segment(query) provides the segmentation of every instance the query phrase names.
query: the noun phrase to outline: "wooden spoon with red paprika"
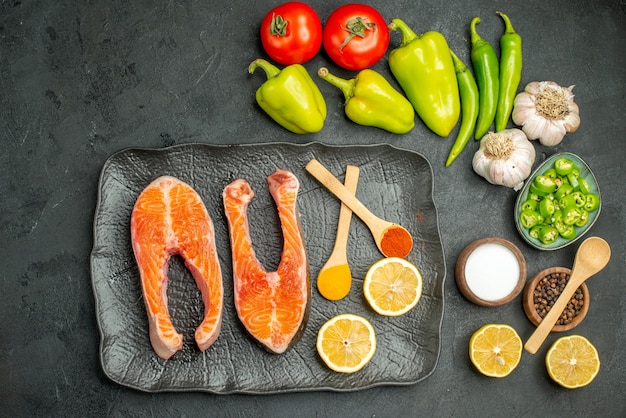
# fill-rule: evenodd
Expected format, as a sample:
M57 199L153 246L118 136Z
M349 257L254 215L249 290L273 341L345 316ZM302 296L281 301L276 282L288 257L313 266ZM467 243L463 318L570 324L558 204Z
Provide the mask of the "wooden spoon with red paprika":
M356 214L367 225L371 232L378 248L385 257L397 257L404 258L409 254L413 245L412 235L403 227L397 224L382 219L375 215L366 207L329 171L316 159L312 159L304 168L312 175Z

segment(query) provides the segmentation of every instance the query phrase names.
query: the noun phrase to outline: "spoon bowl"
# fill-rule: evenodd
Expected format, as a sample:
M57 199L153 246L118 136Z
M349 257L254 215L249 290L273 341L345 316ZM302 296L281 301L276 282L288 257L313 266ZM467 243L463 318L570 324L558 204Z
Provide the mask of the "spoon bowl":
M525 350L534 355L549 334L561 314L577 288L589 278L600 271L607 265L611 255L611 250L609 244L601 238L597 237L591 237L582 242L577 251L571 273L570 278L562 292L548 313L535 330L524 346Z

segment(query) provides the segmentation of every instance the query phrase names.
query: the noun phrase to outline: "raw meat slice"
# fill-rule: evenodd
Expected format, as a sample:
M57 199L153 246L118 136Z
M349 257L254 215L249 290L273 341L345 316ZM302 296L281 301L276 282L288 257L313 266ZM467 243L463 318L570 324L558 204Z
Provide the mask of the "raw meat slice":
M235 304L239 318L249 333L269 351L278 354L283 353L297 342L306 326L310 304L310 289L309 266L303 236L296 206L296 200L300 181L290 172L279 169L267 178L270 193L276 203L283 234L283 248L280 262L275 272L267 272L257 259L250 239L247 210L254 193L246 180L239 179L226 186L223 193L225 211L229 226L232 256Z
M196 191L187 184L171 176L163 176L156 179L142 191L135 204L131 218L131 234L132 246L139 269L143 295L148 316L150 340L156 354L164 359L168 359L183 347L183 337L173 326L168 310L167 289L169 260L172 255L179 254L192 274L202 296L204 307L204 319L195 331L195 339L199 349L204 352L217 338L221 327L223 304L223 286L220 265L216 250L213 225L205 206Z

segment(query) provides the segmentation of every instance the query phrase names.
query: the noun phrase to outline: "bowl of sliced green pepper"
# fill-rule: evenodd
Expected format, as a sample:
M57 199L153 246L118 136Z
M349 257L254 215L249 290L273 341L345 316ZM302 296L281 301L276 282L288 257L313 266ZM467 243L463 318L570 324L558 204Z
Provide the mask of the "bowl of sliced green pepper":
M517 229L524 239L533 247L543 250L554 250L562 248L574 242L584 235L596 221L601 209L600 191L595 176L587 164L578 156L572 153L562 152L553 155L546 159L529 177L516 200L514 216Z

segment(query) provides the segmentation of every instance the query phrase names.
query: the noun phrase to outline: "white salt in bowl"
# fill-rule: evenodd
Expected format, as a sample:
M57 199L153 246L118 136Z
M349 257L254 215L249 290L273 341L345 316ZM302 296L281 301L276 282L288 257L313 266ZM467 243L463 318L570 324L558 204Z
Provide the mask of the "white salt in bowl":
M473 303L483 306L492 307L504 305L517 297L524 287L526 280L526 263L523 255L515 245L507 240L495 237L488 237L472 242L460 254L455 267L455 276L457 285L462 294Z

